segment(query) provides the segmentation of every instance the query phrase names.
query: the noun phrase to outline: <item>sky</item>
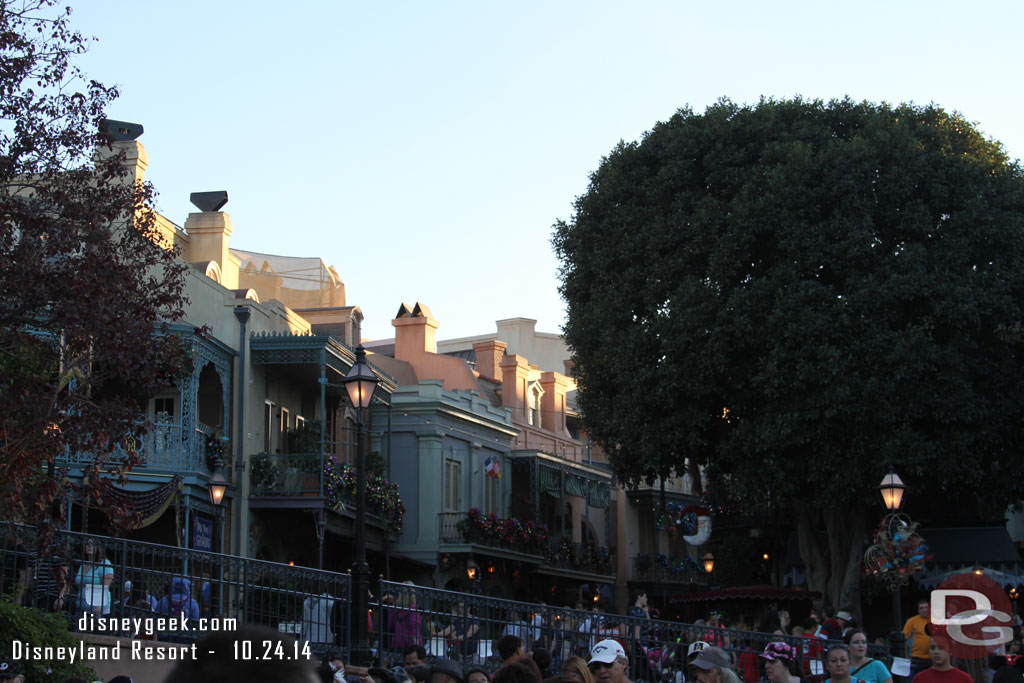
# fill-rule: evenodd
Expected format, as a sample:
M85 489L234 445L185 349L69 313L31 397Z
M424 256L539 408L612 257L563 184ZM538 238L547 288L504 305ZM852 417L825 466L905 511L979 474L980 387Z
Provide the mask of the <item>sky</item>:
M110 118L141 123L160 212L180 226L195 208L188 202L191 191L227 190L234 248L273 254L321 258L335 267L346 286L347 303L363 309L365 338L393 337L392 318L402 302L424 302L440 323L439 339L494 332L496 319L536 318L538 331L559 333L566 309L558 293L558 263L549 242L555 221L571 219L574 199L586 191L589 175L620 140L633 141L686 105L699 112L722 97L753 104L762 96L930 103L958 111L1004 145L1012 159L1024 155L1021 29L1024 24L1024 2L909 0L852 3L763 1L587 2L392 2L217 0L132 3L121 0L71 0L74 28L98 39L79 63L93 79L120 86L121 96L107 111Z

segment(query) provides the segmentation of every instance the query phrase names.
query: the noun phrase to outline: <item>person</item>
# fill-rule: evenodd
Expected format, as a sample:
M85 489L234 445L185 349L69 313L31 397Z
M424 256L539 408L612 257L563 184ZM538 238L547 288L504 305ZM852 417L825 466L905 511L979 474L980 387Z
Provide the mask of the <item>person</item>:
M472 667L465 673L466 683L491 683L491 678L489 673L481 667Z
M68 564L58 553L50 553L41 558L37 563L35 569L34 592L35 606L40 609L50 611L63 611L68 601L67 597L70 590L70 581Z
M542 679L550 678L552 674L550 669L553 657L551 653L547 648L541 647L534 647L531 654L534 662L540 671Z
M930 637L927 630L930 624L930 604L928 599L920 599L917 605L917 613L906 621L903 630L907 643L907 654L911 661L911 677L932 666L930 651Z
M512 611L509 615L509 622L504 631L504 635L509 635L517 637L522 640L524 644L529 640L530 628L526 621L522 619L520 611Z
M592 650L588 665L596 683L631 683L629 677L629 662L625 651L620 643L612 639L606 639L598 642Z
M971 676L965 672L952 666L950 659L950 653L944 649L936 638L932 637L929 643L930 667L923 670L914 677L914 683L973 683Z
M0 662L0 681L12 683L23 683L25 676L21 673L20 664L15 661L4 660Z
M88 538L85 542L83 548L83 561L76 573L74 582L78 592L77 609L81 612L101 616L110 614L112 603L110 590L114 577L113 565L105 558L105 552L103 547L96 539Z
M525 646L523 640L517 636L513 635L505 635L496 642L495 646L502 663L505 664L520 659L525 652Z
M858 683L859 679L851 675L850 670L850 654L846 645L842 644L836 644L829 648L826 654L826 672L829 677L825 683Z
M765 678L773 683L799 683L801 679L797 672L797 662L798 658L796 648L782 641L776 641L768 644L759 657L764 663Z
M406 647L403 651L403 659L405 668L408 670L415 667L426 665L426 659L427 655L424 646L420 644L414 644Z
M294 638L267 627L240 623L237 629L211 632L196 644L196 658L188 657L178 662L162 683L247 683L253 681L287 681L291 683L315 683L320 680L316 675L314 662L303 657L237 658L236 654L247 642L253 653L262 652L268 645L272 652L279 648L286 653L302 653L301 647Z
M843 627L833 610L831 606L827 605L822 609L824 618L817 633L818 636L828 640L842 640Z
M849 647L850 659L850 674L865 683L892 683L892 675L882 662L867 656L868 642L867 636L863 629L855 628L850 630L844 640Z
M455 653L463 655L474 656L477 652L478 635L480 630L480 621L465 604L463 601L459 601L451 610L452 622L448 627L436 633L436 636L445 637Z
M729 637L725 630L724 625L721 624L722 615L715 611L709 613L706 623L709 630L704 639L711 645L724 649L728 649L730 645Z
M740 683L740 679L732 668L729 656L723 649L715 646L709 646L699 651L696 656L690 664L697 672L697 683Z
M595 683L593 675L588 667L586 660L578 656L571 656L564 661L561 671L562 675L572 679L577 683Z
M526 664L533 661L528 657L526 657L521 660L511 662L503 666L495 672L492 678L492 683L543 683L536 670L536 665L532 668Z
M173 577L171 584L171 595L165 595L159 602L157 612L174 617L184 617L197 621L200 617L200 610L198 602L191 595L191 584L189 579L182 577Z
M648 603L648 598L645 591L637 591L634 597L634 604L630 612L629 616L649 622L651 618ZM643 643L647 641L650 627L648 623L641 622L641 624L634 626L633 639Z
M431 668L431 683L464 683L464 674L461 665L454 661L444 658L437 658Z
M414 583L406 580L403 585L414 587L409 589L404 589L396 598L389 595L384 596L384 603L390 605L388 612L392 633L391 647L397 650L403 650L409 646L421 644L422 614L417 610Z

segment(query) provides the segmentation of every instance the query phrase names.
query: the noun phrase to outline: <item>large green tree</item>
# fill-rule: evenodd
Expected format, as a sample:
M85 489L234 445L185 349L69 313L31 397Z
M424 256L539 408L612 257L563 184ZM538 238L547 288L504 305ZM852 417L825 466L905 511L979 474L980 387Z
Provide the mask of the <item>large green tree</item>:
M553 244L561 260L561 291L569 306L565 335L574 355L581 407L593 438L607 451L620 477L629 481L680 473L689 465L706 465L712 486L752 513L776 515L795 524L811 587L838 605L854 598L867 521L878 509L876 485L893 465L918 495L941 496L952 506L982 497L1000 506L1022 493L1016 476L1024 403L1024 365L1013 334L999 334L1024 318L1024 181L1020 166L962 117L935 107L794 99L741 106L723 100L699 114L684 108L633 143L620 143L602 161L569 221L556 223Z

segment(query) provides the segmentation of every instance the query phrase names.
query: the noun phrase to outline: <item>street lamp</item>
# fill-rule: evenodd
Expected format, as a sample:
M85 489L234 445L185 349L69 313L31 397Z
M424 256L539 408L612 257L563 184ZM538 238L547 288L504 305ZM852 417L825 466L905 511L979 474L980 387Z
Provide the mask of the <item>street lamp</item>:
M902 630L901 603L901 586L907 584L911 575L919 569L925 558L927 547L915 532L917 525L907 516L898 512L906 487L898 475L891 471L882 481L878 487L888 512L875 535L875 544L869 547L864 556L865 568L880 580L886 582L891 593L892 603L892 618L891 651L894 657L905 657L905 637Z
M354 632L351 655L352 663L357 666L366 667L370 665L372 658L367 632L367 619L369 583L369 569L366 560L366 451L367 441L364 432L363 412L370 405L378 380L367 363L365 349L360 345L356 348L355 362L343 380L344 385L357 416L357 489L355 558L352 567L353 586L352 617Z
M211 503L215 506L220 505L226 493L229 483L224 473L222 459L217 457L214 464L214 470L208 482L208 490Z

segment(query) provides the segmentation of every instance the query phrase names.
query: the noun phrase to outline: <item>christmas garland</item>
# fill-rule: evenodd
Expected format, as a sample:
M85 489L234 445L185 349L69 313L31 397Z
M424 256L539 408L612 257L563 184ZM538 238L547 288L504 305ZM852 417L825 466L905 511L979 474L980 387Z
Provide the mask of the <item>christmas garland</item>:
M688 556L680 560L668 557L664 554L659 554L657 561L663 567L671 574L690 573L705 573L703 566Z
M219 430L217 431L205 437L205 455L206 465L209 471L213 472L216 467L218 459L223 463L225 462L225 454L229 449L229 438Z
M406 509L401 499L398 484L389 481L380 476L368 477L366 482L367 502L378 510L388 523L390 532L395 535L400 535L403 527L403 520ZM358 481L356 469L346 464L339 464L334 455L324 465L324 488L328 506L335 509L345 508L345 499L354 498L357 494Z
M469 524L469 529L482 538L500 543L505 547L537 551L541 554L547 552L548 540L548 528L546 524L535 524L531 521L522 521L516 518L503 519L492 513L485 515L477 508L473 507L469 511L467 520Z

